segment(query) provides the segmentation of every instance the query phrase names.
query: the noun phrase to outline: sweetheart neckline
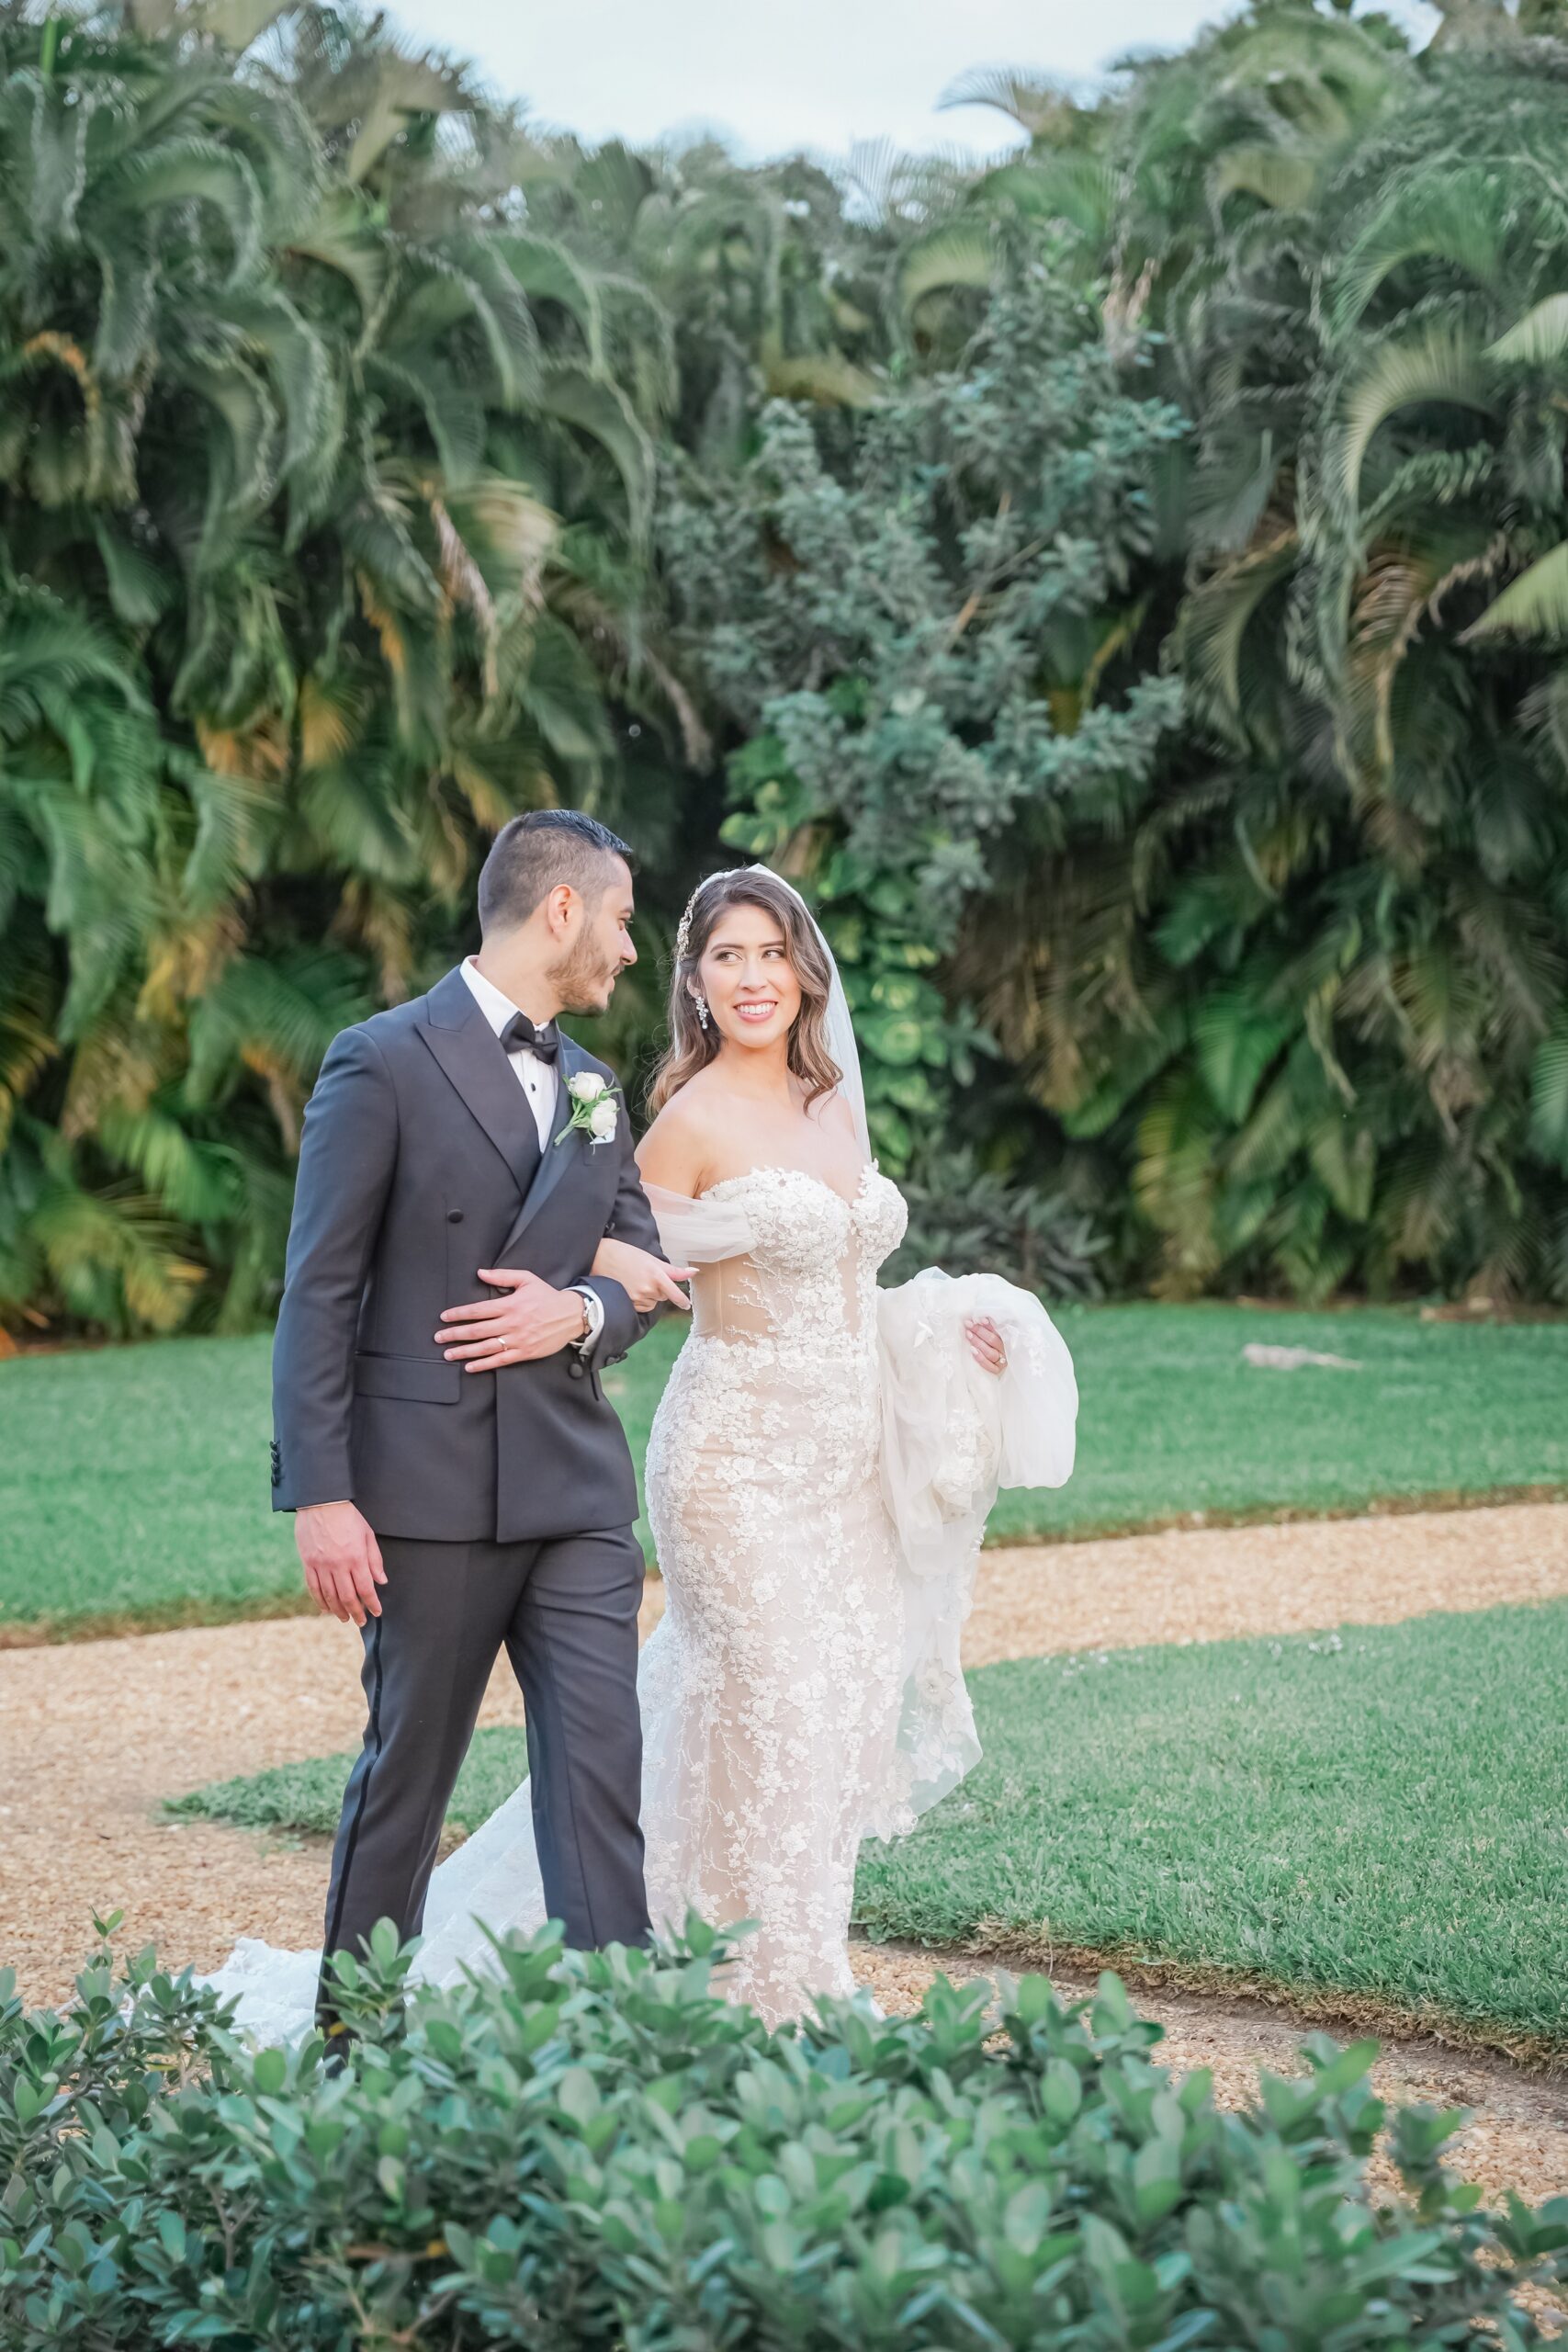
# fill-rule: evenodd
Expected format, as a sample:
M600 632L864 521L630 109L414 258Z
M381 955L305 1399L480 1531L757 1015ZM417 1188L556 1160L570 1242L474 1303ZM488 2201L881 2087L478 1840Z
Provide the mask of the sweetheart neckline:
M712 1197L728 1186L744 1182L761 1175L779 1174L798 1176L828 1192L852 1214L859 1207L870 1178L881 1172L876 1161L873 1159L863 1164L859 1183L853 1197L843 1194L836 1185L811 1170L788 1163L767 1163L720 1180L694 1197L701 1200Z

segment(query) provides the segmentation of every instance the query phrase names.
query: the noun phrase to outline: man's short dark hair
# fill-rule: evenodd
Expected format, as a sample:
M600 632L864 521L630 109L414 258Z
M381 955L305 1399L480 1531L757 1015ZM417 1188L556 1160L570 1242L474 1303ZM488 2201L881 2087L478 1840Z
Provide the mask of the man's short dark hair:
M616 857L631 867L633 856L626 843L600 821L581 811L553 808L513 818L499 832L483 864L477 890L481 933L513 928L524 923L552 889L564 882L594 903L609 883L608 864Z

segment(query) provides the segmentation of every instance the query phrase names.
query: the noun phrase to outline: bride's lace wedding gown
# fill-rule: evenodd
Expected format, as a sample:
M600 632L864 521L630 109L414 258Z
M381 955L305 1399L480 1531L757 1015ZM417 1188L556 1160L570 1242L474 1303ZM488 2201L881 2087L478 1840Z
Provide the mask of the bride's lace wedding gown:
M752 1919L723 1988L774 2022L808 2011L814 1995L852 1990L846 1946L857 1851L865 1836L897 1836L959 1781L980 1753L958 1655L987 1515L999 1485L1060 1485L1071 1472L1077 1398L1070 1357L1038 1301L994 1277L922 1274L896 1291L877 1288L877 1270L905 1234L906 1206L895 1184L868 1164L852 1200L803 1168L763 1167L716 1183L695 1201L648 1188L671 1261L695 1265L693 1321L656 1415L646 1463L649 1507L669 1600L638 1668L645 1750L642 1812L649 1909L656 1928L680 1928L690 1907L717 1926ZM490 1930L534 1932L546 1919L526 1781L433 1873L412 1981L448 1983L493 1964ZM244 1939L209 1984L239 2001L238 2026L259 2041L297 2039L310 2028L320 1956ZM976 1315L998 1321L1009 1365L998 1379L974 1364L964 1327Z
M898 1548L880 1485L882 1423L876 1317L876 1269L903 1238L907 1211L897 1187L869 1166L852 1202L812 1173L782 1166L728 1179L703 1197L743 1214L750 1247L698 1270L693 1287L694 1324L656 1414L647 1461L648 1505L667 1592L666 1614L647 1646L639 1685L644 1715L647 1865L651 1916L681 1917L687 1901L715 1923L752 1918L727 1987L773 2020L799 2012L809 1991L852 1991L846 1940L858 1845L872 1829L887 1829L903 1678L904 1610Z

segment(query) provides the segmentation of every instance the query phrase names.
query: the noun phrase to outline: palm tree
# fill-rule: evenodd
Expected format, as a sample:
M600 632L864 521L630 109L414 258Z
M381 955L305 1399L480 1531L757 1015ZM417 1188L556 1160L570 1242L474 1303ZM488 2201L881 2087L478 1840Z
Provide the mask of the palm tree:
M669 371L642 370L643 413L610 370L605 316L623 314L591 266L532 235L505 208L527 177L562 167L511 119L491 117L459 72L329 11L139 7L124 17L0 24L0 361L8 391L0 439L0 882L11 913L0 968L0 1310L124 1328L253 1316L275 1276L303 1095L333 1028L412 985L452 921L483 837L519 806L601 791L615 754L608 697L627 685L671 708L627 621L648 543L654 427ZM666 346L656 304L626 305L623 333Z
M1558 164L1568 31L1562 0L1450 0L1427 51L1335 0L1262 0L1174 57L1132 60L1091 104L1026 74L970 76L952 97L993 104L1026 142L990 165L867 148L839 167L802 155L748 168L711 142L643 154L540 133L456 62L317 0L131 0L41 24L0 0L0 1325L235 1326L265 1311L276 1279L303 1096L332 1032L449 957L483 841L514 808L568 794L633 820L671 876L724 833L816 877L866 1026L877 1118L895 1159L945 1114L984 1016L999 1048L965 1103L977 1181L1043 1171L1073 1210L1115 1223L1119 1276L1164 1289L1408 1287L1568 1296L1568 211ZM897 792L825 759L807 786L778 732L781 694L856 752L875 680L905 770ZM784 492L861 522L838 571L882 582L842 613L773 509ZM650 979L616 1007L626 1057L654 1016ZM959 936L939 968L926 860ZM1082 371L1086 416L1064 412L1062 364ZM998 679L1023 733L998 741Z
M1130 1158L1135 1204L1159 1238L1158 1279L1170 1290L1270 1279L1317 1295L1348 1280L1385 1288L1412 1276L1495 1296L1568 1285L1562 1177L1568 1168L1567 940L1553 878L1568 853L1568 784L1553 724L1562 692L1550 654L1520 652L1521 635L1555 637L1565 497L1556 292L1568 279L1554 154L1563 66L1559 47L1506 37L1404 61L1341 19L1270 6L1135 81L1120 137L1120 196L1099 232L1099 266L1147 279L1147 312L1168 337L1165 372L1195 419L1190 459L1172 484L1172 543L1185 549L1189 582L1171 645L1212 749L1190 743L1123 839L1072 843L1019 926L1023 975L996 1006L1004 1041L1102 1170ZM1202 143L1229 118L1197 193L1187 125Z

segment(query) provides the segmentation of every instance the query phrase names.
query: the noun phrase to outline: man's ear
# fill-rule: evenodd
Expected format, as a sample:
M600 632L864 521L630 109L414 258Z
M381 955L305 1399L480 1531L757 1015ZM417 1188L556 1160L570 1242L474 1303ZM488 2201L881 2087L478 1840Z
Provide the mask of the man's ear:
M569 926L572 908L578 899L578 894L570 884L563 882L553 887L547 894L544 904L547 924L552 934L558 935Z

